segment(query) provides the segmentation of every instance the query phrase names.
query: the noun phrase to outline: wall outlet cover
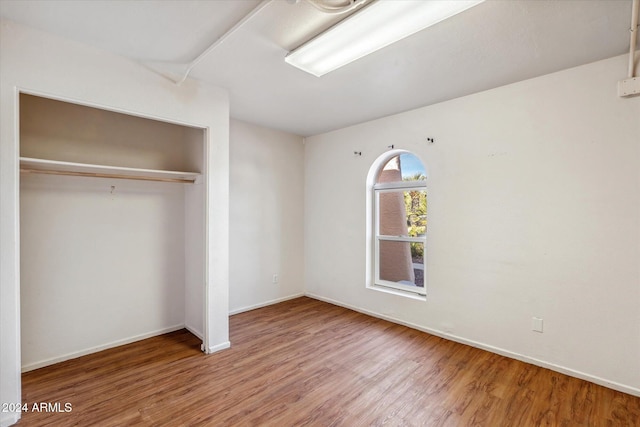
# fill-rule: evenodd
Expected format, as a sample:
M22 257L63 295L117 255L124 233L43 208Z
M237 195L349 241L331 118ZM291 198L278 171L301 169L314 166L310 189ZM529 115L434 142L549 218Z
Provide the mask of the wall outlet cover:
M534 317L532 319L532 329L533 331L542 333L543 331L543 320L542 318Z

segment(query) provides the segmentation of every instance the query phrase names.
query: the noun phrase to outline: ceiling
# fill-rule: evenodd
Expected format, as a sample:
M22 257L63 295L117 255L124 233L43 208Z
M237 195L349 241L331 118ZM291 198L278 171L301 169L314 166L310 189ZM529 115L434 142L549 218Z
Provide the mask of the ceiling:
M631 9L631 0L490 0L320 78L305 73L285 63L283 59L286 53L339 20L335 15L323 14L303 0L225 0L191 1L152 0L146 1L75 0L0 0L0 15L7 19L104 49L144 63L165 74L183 69L255 8L260 8L196 64L189 76L229 90L231 115L235 118L305 136L316 134L603 59L628 52ZM626 68L619 71L621 79L626 77Z

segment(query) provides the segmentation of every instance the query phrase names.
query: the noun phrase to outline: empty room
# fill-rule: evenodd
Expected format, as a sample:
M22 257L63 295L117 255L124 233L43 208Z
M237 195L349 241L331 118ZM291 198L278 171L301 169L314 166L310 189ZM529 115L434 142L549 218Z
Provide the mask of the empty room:
M640 426L640 75L639 0L0 0L0 426L609 426Z

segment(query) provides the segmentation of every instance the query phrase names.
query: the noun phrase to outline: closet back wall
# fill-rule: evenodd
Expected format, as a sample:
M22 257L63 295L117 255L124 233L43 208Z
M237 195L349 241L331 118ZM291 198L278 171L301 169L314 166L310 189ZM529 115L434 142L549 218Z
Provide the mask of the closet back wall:
M21 174L21 310L22 366L24 371L122 343L183 327L185 323L185 184L84 177ZM67 161L159 169L199 170L196 159L202 156L191 156L182 140L202 141L201 130L27 95L20 95L20 126L21 156Z

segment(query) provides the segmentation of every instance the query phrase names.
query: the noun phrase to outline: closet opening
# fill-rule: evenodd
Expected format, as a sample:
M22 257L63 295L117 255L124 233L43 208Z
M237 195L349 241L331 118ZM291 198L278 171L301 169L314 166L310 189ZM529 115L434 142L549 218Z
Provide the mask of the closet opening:
M205 318L206 228L206 128L134 115L20 92L19 99L20 198L20 294L22 372L27 371L130 342L184 328L203 340L206 336Z

